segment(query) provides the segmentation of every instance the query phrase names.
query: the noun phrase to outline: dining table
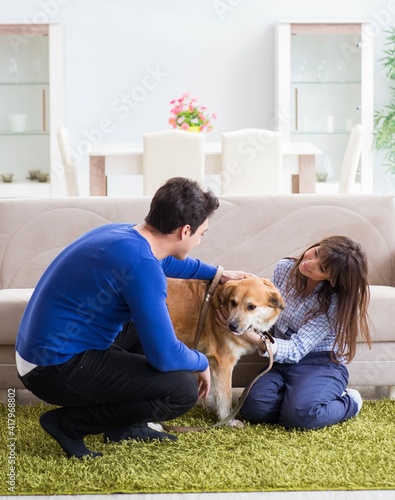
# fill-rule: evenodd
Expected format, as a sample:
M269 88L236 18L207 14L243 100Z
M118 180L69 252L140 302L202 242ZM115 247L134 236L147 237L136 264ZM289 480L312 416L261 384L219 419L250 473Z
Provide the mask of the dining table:
M89 192L90 196L107 196L107 177L111 175L143 175L143 143L108 143L104 142L91 148L89 152L89 177L90 181ZM321 150L311 142L282 142L282 148L283 160L287 157L293 157L297 158L298 173L292 175L292 193L314 193L316 178L316 156L322 154ZM221 175L221 142L205 142L205 175Z

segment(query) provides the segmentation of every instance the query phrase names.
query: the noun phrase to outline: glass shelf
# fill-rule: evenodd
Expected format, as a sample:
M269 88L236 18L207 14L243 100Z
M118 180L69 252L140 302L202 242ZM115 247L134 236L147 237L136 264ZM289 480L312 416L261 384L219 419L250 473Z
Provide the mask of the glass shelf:
M347 81L329 81L331 80L325 81L318 81L310 80L312 81L302 80L292 80L291 83L293 85L360 85L361 81L357 80Z
M0 86L20 86L29 85L27 86L34 85L41 85L41 86L45 85L49 85L49 82L47 81L27 81L25 82L0 82Z
M49 131L43 131L27 130L23 132L15 132L7 130L3 130L2 132L0 129L0 136L23 136L42 135L49 135Z

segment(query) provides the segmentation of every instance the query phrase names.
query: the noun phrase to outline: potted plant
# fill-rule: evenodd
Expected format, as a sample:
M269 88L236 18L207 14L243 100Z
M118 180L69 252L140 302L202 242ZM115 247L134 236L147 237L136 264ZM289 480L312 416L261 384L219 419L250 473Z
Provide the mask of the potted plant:
M190 97L189 93L184 93L181 98L173 100L169 103L172 105L171 114L172 115L169 122L173 127L188 131L193 131L197 132L204 131L210 132L212 128L211 120L217 119L215 113L209 113L206 107L198 104L196 97Z
M385 151L384 164L387 168L387 173L395 180L395 87L391 86L392 96L391 103L385 106L380 110L375 111L374 118L374 127L373 144L377 151ZM388 76L391 81L395 81L395 27L387 31L388 35L386 43L387 49L383 51L385 55L381 60Z

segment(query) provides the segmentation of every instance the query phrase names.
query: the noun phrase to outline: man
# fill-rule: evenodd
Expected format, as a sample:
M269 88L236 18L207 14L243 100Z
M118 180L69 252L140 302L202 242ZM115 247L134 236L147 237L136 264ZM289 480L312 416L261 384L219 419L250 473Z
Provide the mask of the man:
M208 219L218 207L219 201L210 191L206 192L194 181L179 177L168 180L156 193L144 222L134 225L122 223L108 224L90 231L63 250L47 269L37 285L24 313L16 341L16 358L19 375L26 388L42 400L62 407L45 413L39 418L42 428L57 441L69 457L95 457L101 455L85 447L84 435L103 433L106 441L119 441L125 439L176 439L171 435L148 428L147 423L172 419L187 412L200 397L206 398L210 389L210 374L206 355L188 348L176 338L166 304L166 277L212 279L217 269L187 255L197 245L208 228ZM220 282L242 277L242 272L224 272Z

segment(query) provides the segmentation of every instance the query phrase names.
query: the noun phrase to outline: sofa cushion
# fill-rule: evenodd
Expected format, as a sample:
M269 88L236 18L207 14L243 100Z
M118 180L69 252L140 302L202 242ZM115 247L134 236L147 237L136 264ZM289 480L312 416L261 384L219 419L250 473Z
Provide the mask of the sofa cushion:
M370 301L368 311L372 324L371 332L372 340L375 342L386 342L390 341L395 342L395 287L374 285L370 287Z
M368 386L373 385L394 385L394 370L395 346L394 342L383 342L375 340L370 350L366 344L358 344L356 354L354 358L349 365L347 365L350 375L350 385L364 385Z
M369 315L372 322L371 334L374 342L382 342L395 341L395 288L393 287L372 285L370 289ZM28 301L33 293L33 289L6 289L0 291L0 315L2 322L0 345L14 345L16 333L18 329L21 317Z
M0 345L15 345L16 336L23 313L27 303L33 293L33 289L6 289L0 290L0 312L1 324Z

